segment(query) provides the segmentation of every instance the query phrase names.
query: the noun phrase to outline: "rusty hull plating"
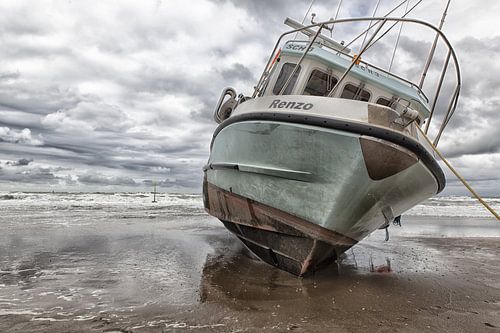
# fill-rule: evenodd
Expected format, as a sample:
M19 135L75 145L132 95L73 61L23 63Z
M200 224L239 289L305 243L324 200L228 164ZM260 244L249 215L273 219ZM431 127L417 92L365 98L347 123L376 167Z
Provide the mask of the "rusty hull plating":
M265 262L278 268L299 276L303 276L323 266L334 262L339 255L354 245L357 241L333 231L321 227L302 219L282 211L217 187L207 182L205 177L204 182L204 201L205 209L212 215L220 219L228 230L235 234L252 252Z

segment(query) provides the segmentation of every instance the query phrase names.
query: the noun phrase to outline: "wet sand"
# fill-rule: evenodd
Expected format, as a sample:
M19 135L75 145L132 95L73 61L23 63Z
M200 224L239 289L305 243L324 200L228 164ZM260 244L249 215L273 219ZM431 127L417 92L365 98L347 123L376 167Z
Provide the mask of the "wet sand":
M500 237L459 238L461 224L465 228L479 228L484 236L498 236L500 232L492 219L465 219L409 217L403 219L403 228L392 227L391 241L384 242L384 231L377 232L347 252L342 261L307 278L300 279L258 261L216 220L203 214L188 216L180 215L163 218L125 218L105 222L10 224L4 220L0 242L0 332L151 332L182 331L259 332L263 331L334 332L422 332L500 332ZM429 225L439 225L440 230L449 237L429 237L425 231Z

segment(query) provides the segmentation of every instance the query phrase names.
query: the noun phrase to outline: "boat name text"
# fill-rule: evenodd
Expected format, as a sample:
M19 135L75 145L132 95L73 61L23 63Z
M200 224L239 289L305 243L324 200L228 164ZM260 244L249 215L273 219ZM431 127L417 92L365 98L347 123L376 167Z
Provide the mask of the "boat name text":
M305 51L307 47L306 45L288 44L286 45L286 49L297 51ZM314 47L311 46L309 50L312 51L314 50Z
M282 101L278 99L276 99L272 101L272 102L269 106L269 108L284 108L302 110L308 110L312 109L314 105L311 103L296 102L292 102Z

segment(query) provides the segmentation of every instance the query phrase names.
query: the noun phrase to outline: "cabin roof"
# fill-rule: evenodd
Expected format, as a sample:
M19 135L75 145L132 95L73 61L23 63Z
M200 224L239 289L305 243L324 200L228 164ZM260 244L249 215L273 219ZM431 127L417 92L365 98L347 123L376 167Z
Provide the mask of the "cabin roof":
M360 64L354 66L350 72L351 75L364 82L377 86L387 92L407 99L417 101L422 107L420 111L423 113L424 117L428 117L430 113L428 103L422 95L416 89L405 82L374 69L368 68ZM325 50L318 44L314 44L311 51L307 54L307 58L316 60L323 63L328 66L343 72L351 63L351 59L339 53L335 53ZM284 46L281 52L282 55L301 56L309 43L306 41L288 41Z

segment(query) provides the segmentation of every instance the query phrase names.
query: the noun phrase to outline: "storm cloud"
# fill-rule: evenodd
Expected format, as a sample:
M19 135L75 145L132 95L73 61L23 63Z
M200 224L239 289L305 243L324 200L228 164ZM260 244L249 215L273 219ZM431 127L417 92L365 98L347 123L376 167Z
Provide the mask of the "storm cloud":
M287 15L301 22L311 1L263 1L195 0L187 4L181 0L136 2L124 1L119 3L108 1L77 2L71 1L19 1L8 0L0 2L0 152L0 190L149 190L154 181L164 191L201 191L202 168L208 157L210 140L216 125L212 119L214 105L224 87L231 86L244 95L250 94L279 35L288 29L282 24ZM500 11L500 4L491 3L486 10L482 4L461 0L453 3L444 29L456 47L463 70L463 92L457 112L439 146L464 174L490 193L498 194L499 135L500 39L496 13ZM416 80L421 73L419 62L428 54L432 37L416 35L405 27L398 49L393 69ZM372 15L376 1L344 1L339 17ZM437 24L443 4L425 2L411 15ZM365 56L383 63L390 62L396 30L388 42L376 46ZM325 20L335 15L338 1L317 0L311 11L317 14L317 20ZM346 41L354 35L350 28L338 25L332 38ZM439 67L432 67L427 85L432 96ZM377 14L381 16L397 3L388 1L381 4ZM358 50L360 41L352 46ZM440 109L447 103L440 101ZM434 123L430 131L437 131Z

